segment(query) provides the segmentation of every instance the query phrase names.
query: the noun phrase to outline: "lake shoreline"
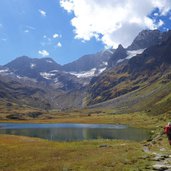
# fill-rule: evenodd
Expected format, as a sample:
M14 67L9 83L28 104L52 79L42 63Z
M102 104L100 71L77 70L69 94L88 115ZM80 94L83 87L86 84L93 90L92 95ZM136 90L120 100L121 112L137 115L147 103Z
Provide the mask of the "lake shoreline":
M62 116L57 113L54 118L49 119L43 118L44 119L38 118L34 119L16 120L4 119L0 119L0 123L5 123L3 122L12 123L73 123L92 124L123 124L128 125L133 127L142 128L147 128L154 129L158 126L159 126L163 124L164 126L167 121L167 118L164 120L162 116L151 116L147 114L143 113L139 113L121 114L99 114L101 115L96 114L89 116L85 115L81 115L81 113L76 115L71 113L70 115L66 117L65 115Z

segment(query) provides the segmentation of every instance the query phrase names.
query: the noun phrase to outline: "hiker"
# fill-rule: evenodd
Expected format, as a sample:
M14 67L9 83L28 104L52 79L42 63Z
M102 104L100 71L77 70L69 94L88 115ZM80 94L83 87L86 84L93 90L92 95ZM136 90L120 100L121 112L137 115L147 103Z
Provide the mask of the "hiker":
M170 146L171 144L171 122L169 122L164 128L164 133L167 135Z

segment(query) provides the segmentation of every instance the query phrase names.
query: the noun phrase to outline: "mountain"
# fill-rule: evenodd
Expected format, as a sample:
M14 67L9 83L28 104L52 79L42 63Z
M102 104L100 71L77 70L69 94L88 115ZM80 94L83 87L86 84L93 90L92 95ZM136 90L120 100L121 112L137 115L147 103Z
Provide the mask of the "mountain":
M108 49L97 53L96 54L86 55L71 63L67 64L63 66L63 70L64 70L69 73L73 75L74 75L81 80L86 84L88 85L90 81L93 77L98 75L104 71L107 67L108 61L114 52L116 50L112 49Z
M140 32L129 47L128 46L127 50L133 50L144 49L157 44L162 40L163 34L163 33L158 30L144 30Z
M49 58L35 59L37 58L30 58L26 56L24 56L17 58L11 62L5 65L4 67L8 68L10 71L16 74L21 77L27 77L35 79L38 81L54 82L55 84L59 81L58 85L62 85L60 83L64 81L67 82L67 77L71 88L72 87L73 89L73 85L75 81L77 85L81 84L84 85L88 85L92 77L96 76L103 72L106 68L107 64L107 62L111 56L113 54L114 50L106 50L104 51L96 53L98 54L86 55L71 63L62 66L56 63L53 59ZM70 87L66 85L63 87L68 87L67 89Z
M119 45L115 52L114 53L108 61L108 67L112 67L116 65L118 63L120 62L118 61L122 61L128 56L126 48L125 50L122 45Z
M22 56L17 58L4 66L6 68L12 73L16 74L19 77L17 78L22 78L22 77L30 79L33 79L39 82L43 82L54 87L55 88L60 88L67 91L68 90L78 89L78 88L82 87L82 83L83 84L77 77L65 72L66 71L62 71L62 66L56 63L53 59L49 58L44 58L40 59L36 58L30 58L26 56Z
M139 54L131 58L125 63L121 63L109 69L91 80L89 90L89 96L88 105L94 105L97 107L95 104L102 103L102 106L106 105L118 107L118 106L123 107L130 103L138 105L141 102L141 106L145 106L142 104L150 105L150 107L155 105L154 100L156 99L160 101L162 98L168 95L168 91L171 87L170 85L171 81L171 40L170 31L164 34L165 36L161 41L155 45L149 47L141 54ZM143 102L138 99L145 99L147 102ZM152 96L155 92L156 96ZM109 103L106 102L110 99ZM166 92L162 94L161 92Z
M4 70L0 70L0 101L6 101L6 102L11 104L12 103L18 104L20 106L25 106L25 105L48 110L52 109L79 108L82 104L83 95L85 95L84 87L77 83L72 80L69 80L67 76L65 75L66 76L59 75L58 78L62 76L62 78L61 82L55 83L57 84L51 83L47 84L46 82L40 81L26 77L19 77L19 76L9 72L5 68Z
M26 56L21 56L23 57L19 57L9 63L3 66L8 68L13 72L21 76L27 76L32 78L36 78L39 77L39 73L42 72L48 72L54 70L60 70L63 68L52 59L50 58L44 58L40 59L36 58L30 58Z
M70 72L75 72L90 71L92 69L96 69L96 70L105 68L108 61L111 56L114 52L116 50L112 49L110 49L108 50L102 51L95 54L86 55L71 63L67 64L66 63L63 67L63 70Z
M47 106L46 103L48 103L49 108L60 108L60 109L76 107L81 107L84 102L83 101L86 95L86 89L85 85L89 83L91 79L94 75L98 75L94 70L98 68L102 73L102 67L104 71L106 64L105 62L109 57L112 52L108 51L102 52L95 55L90 55L88 62L84 59L82 65L83 69L78 73L74 72L70 72L62 66L56 63L53 59L49 58L44 58L40 59L34 58L30 58L26 56L19 57L5 65L0 68L0 74L1 80L0 85L2 85L1 89L1 93L4 94L2 98L16 103L29 105L34 107L38 107ZM84 71L87 66L95 61L96 61L93 66L89 67L90 71ZM39 103L33 100L36 99ZM17 87L14 90L13 87ZM97 59L100 58L100 61ZM97 68L90 68L95 67Z
M0 66L0 100L3 100L21 105L26 105L38 108L51 109L63 109L84 107L86 104L88 108L99 107L109 107L115 110L129 111L134 110L134 111L145 110L161 113L165 110L171 110L170 104L171 102L171 51L171 31L165 32L145 30L139 34L128 48L125 48L120 44L116 50L111 49L103 51L93 55L89 55L82 57L78 60L69 64L62 66L58 65L52 58L34 59L25 56L17 58L4 66ZM165 107L161 109L161 103Z
M170 33L168 32L163 32L165 33L158 31L160 30L143 30L138 34L134 40L131 45L126 48L125 48L121 45L119 45L115 52L111 57L108 62L108 68L109 68L113 67L121 63L127 62L128 60L137 55L143 53L144 50L147 49L147 48L160 43L165 40L166 40Z

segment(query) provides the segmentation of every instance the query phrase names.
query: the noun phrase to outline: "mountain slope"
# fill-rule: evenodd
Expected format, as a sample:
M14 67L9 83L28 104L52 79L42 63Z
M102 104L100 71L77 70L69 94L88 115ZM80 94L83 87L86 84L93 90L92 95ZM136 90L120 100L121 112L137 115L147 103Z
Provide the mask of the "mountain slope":
M8 68L8 70L16 75L20 78L24 78L23 77L30 79L33 79L38 82L42 82L46 84L46 85L50 85L57 89L62 89L66 91L77 89L81 88L84 83L75 76L65 72L66 71L62 71L62 66L61 66L54 61L53 59L49 58L45 58L39 59L35 58L31 58L24 56L17 58L4 66L4 67Z
M67 65L61 66L51 59L50 58L38 59L33 59L26 57L22 57L18 58L6 65L0 67L0 99L21 105L25 105L47 109L60 109L77 108L82 107L86 104L91 107L113 107L119 111L137 111L145 109L149 111L156 109L161 112L167 110L171 110L169 104L171 101L170 95L171 85L171 31L162 33L156 30L154 31L143 31L137 36L131 46L127 48L123 48L121 44L116 50L108 50L92 55L85 56L74 62ZM161 105L165 108L160 109Z
M110 100L107 100L103 102L94 105L90 105L89 108L98 108L109 109L113 109L113 114L116 113L129 113L134 112L143 111L147 113L155 115L160 114L166 113L171 111L171 104L170 106L171 100L171 79L169 80L165 78L164 81L162 77L162 79L158 81L147 86L145 86L140 89L130 92L127 93L123 95Z
M20 76L37 77L39 76L37 74L41 72L46 72L54 70L60 70L63 68L52 59L50 58L44 58L40 59L34 58L30 58L26 56L21 56L23 57L19 57L4 66L8 68L16 74L19 74Z
M63 89L58 89L52 85L48 85L43 83L44 82L39 82L29 79L22 78L18 78L13 75L1 75L0 73L0 100L6 101L10 103L15 103L22 106L26 105L29 106L42 109L57 109L62 110L60 109L74 108L78 108L82 107L82 101L85 96L86 91L85 91L83 87L82 89L78 88L77 90L71 90L70 86L70 91L62 90Z
M56 62L49 58L39 59L34 59L27 57L19 57L5 66L0 68L0 91L1 95L0 98L10 102L15 103L22 105L26 105L34 107L51 109L55 108L60 109L71 107L78 107L82 106L80 98L82 97L81 93L84 88L84 82L82 82L75 76L65 72L61 70L61 66L55 63ZM67 96L75 100L65 101L69 98ZM78 97L75 96L74 93L76 90ZM63 102L65 105L64 107Z
M110 50L106 50L101 52L95 53L97 54L86 55L71 63L67 64L66 63L63 67L63 70L70 72L77 72L88 71L94 68L97 69L98 69L106 67L106 64L111 56L114 52L114 50L112 49Z
M130 46L127 47L129 48L123 48L122 45L119 45L115 52L111 57L108 62L108 68L114 67L115 66L121 63L125 63L126 62L130 59L138 54L142 54L145 49L150 47L151 46L156 45L160 43L168 37L168 33L167 32L163 33L158 30L144 30L139 33Z
M123 61L128 55L126 49L124 49L122 45L119 45L115 52L114 53L108 61L108 67L112 67L116 65L118 63L120 62L118 61Z
M88 104L90 105L105 101L114 98L121 96L130 92L133 91L137 90L150 85L155 82L161 78L170 77L171 65L171 37L168 37L168 39L160 44L155 45L148 48L141 54L134 57L130 59L127 63L123 63L114 67L103 73L100 76L93 79L92 80L90 84L89 93L90 93L89 100Z

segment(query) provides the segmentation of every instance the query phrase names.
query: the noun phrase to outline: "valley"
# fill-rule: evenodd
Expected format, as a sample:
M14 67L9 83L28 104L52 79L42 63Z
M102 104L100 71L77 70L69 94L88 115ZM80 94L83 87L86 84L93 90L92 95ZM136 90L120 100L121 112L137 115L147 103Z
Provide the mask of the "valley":
M0 171L171 171L171 0L52 0L0 0Z

